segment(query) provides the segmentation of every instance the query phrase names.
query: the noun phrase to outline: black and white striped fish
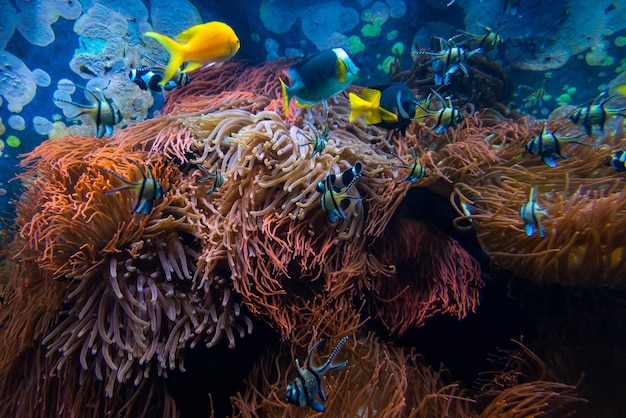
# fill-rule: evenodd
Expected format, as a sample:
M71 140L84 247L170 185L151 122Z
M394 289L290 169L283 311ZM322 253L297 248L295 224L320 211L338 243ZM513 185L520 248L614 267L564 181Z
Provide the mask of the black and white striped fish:
M533 236L537 230L541 238L545 237L545 232L540 223L543 217L548 217L548 213L536 202L536 189L534 186L530 192L529 200L520 209L520 216L524 222L525 230L527 236Z
M347 366L348 362L347 360L341 363L333 364L334 359L343 345L348 340L348 336L344 336L336 346L325 363L319 367L312 366L311 359L312 355L315 350L323 340L321 340L314 344L308 354L304 367L301 367L297 358L295 361L299 375L288 386L286 392L286 402L302 407L308 405L318 412L322 412L325 410L324 405L317 399L317 395L323 401L328 400L322 388L322 377L330 371L343 368Z
M551 167L555 167L557 165L554 158L566 158L561 152L561 145L567 143L573 143L585 146L595 146L579 142L574 140L584 134L567 137L558 136L555 132L548 132L547 125L547 121L544 126L541 134L535 137L525 144L526 151L532 155L539 155L544 163Z
M112 100L104 96L103 92L99 89L91 90L75 84L70 84L85 91L87 96L91 103L89 104L82 104L61 98L55 97L54 101L72 105L79 111L67 119L72 120L83 114L87 115L95 122L95 134L97 138L102 138L105 134L110 135L113 133L113 126L119 123L123 120L123 116L119 109L114 104Z
M362 197L346 195L347 191L361 175L363 166L362 163L357 161L353 166L338 175L330 174L321 182L316 187L316 191L322 194L319 201L322 208L326 212L331 223L335 223L338 218L345 220L347 219L345 212L341 207L342 202L347 199L360 200Z
M392 152L391 154L400 161L403 163L400 165L392 165L393 168L404 168L409 169L408 175L403 178L403 181L410 181L414 183L427 176L427 172L420 163L414 148L410 147L413 162L409 164L404 161L396 152Z
M626 117L626 107L620 108L605 108L606 103L615 97L616 95L608 96L608 92L604 91L597 96L591 103L585 106L579 106L569 118L574 123L583 127L587 135L591 137L593 126L599 126L601 132L604 132L604 126L611 117L616 116ZM603 99L606 95L607 97Z
M131 213L138 213L142 212L147 215L151 211L154 201L160 198L164 195L165 191L162 185L154 179L150 170L143 167L134 160L129 159L129 161L138 167L141 173L142 179L134 182L126 179L108 168L104 168L104 170L123 182L123 186L110 190L105 191L105 195L110 195L120 191L129 189L134 191L137 196L137 201Z

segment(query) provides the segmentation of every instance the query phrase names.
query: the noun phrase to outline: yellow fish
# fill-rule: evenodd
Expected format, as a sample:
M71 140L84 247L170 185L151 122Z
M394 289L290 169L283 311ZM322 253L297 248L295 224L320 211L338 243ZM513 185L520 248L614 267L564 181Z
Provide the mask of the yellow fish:
M184 62L189 64L181 71L185 73L203 66L212 65L219 66L236 54L240 47L240 41L232 28L223 22L215 21L196 25L182 32L173 39L155 32L147 32L143 35L156 39L168 52L170 56L163 78L159 84L163 86L172 78Z

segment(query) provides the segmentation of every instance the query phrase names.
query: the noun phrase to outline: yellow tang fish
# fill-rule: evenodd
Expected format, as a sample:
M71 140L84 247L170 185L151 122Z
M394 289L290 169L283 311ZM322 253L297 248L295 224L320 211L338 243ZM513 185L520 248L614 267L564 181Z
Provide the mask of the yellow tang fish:
M156 39L169 52L170 56L163 78L159 84L164 85L173 77L178 69L187 61L188 65L181 71L185 73L206 65L221 65L236 54L240 47L240 41L232 28L223 22L215 21L196 25L182 32L173 39L155 32L147 32L143 35Z

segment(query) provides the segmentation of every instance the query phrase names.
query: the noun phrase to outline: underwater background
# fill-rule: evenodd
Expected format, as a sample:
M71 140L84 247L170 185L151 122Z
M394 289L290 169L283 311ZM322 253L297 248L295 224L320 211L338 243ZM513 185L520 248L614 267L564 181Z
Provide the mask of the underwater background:
M286 388L300 376L294 361L303 365L313 344L324 339L312 361L320 366L343 336L350 336L334 361L349 364L323 377L326 416L622 417L626 343L626 202L623 153L626 71L626 1L467 0L193 1L0 0L0 213L3 220L0 250L0 416L184 416L319 416L305 395L301 406L286 401ZM157 41L143 35L151 31L173 37L191 27L210 21L226 22L237 35L241 47L226 64L189 71L190 80L164 92L142 88L128 75L134 68L163 66L170 57ZM351 86L321 105L285 108L281 83L303 75L289 72L303 58L331 48L344 48L359 70ZM363 88L384 91L390 82L404 83L416 97L406 129L387 128L352 115L354 95L367 97ZM89 105L99 90L123 117L101 136L90 114L76 117L76 103ZM471 52L459 70L445 69L446 82L436 82L443 51L461 46ZM602 105L602 121L575 121L598 104ZM347 187L334 186L333 180L363 164ZM463 119L439 125L445 109L459 109ZM331 211L328 202L335 195L346 200ZM501 36L502 43L483 44L483 36ZM146 184L154 186L153 199L142 194ZM121 181L133 192L115 193ZM143 178L140 193L132 181Z

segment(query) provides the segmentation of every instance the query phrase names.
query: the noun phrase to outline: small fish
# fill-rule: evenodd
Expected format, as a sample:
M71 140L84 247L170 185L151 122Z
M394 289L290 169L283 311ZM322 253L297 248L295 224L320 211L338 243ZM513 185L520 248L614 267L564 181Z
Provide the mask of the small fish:
M184 63L189 63L181 72L185 73L204 66L212 65L219 66L234 56L240 48L240 41L232 28L225 23L216 21L212 21L194 26L180 33L173 39L155 32L147 32L143 35L156 39L169 52L170 58L160 84L162 86L169 82Z
M503 6L503 14L507 14L507 13L513 16L517 15L520 6L521 0L505 0Z
M284 114L288 115L289 105L292 97L296 97L296 102L299 107L310 107L324 102L329 98L344 91L354 80L356 75L359 70L344 49L339 48L325 50L313 55L304 57L291 66L287 71L292 86L287 86L284 81L280 78L284 102Z
M141 180L133 182L124 178L115 172L106 168L102 168L107 172L123 182L123 186L110 190L105 191L105 195L110 195L120 191L129 189L134 191L137 196L137 201L131 213L139 213L143 211L145 215L149 214L152 208L154 201L162 197L165 192L163 186L154 179L150 170L143 167L135 161L129 159L129 161L138 167L142 176Z
M477 24L485 30L486 34L480 35L473 34L467 31L459 30L460 34L450 39L452 39L455 44L457 40L462 40L462 42L472 41L481 49L486 51L498 49L504 42L503 38L499 34L495 32L490 28L481 24Z
M537 203L535 197L537 188L533 187L530 192L530 196L528 202L521 207L519 213L525 225L525 231L527 236L533 236L536 229L539 233L540 237L545 237L545 230L540 226L541 219L550 215Z
M103 93L100 89L90 90L81 86L71 84L75 87L81 88L86 92L91 104L86 104L76 103L72 101L59 98L54 98L55 102L60 102L72 105L78 109L78 113L68 118L70 121L83 114L87 115L95 122L95 137L100 138L113 133L113 126L119 123L123 120L122 112L116 107L111 99L105 97Z
M313 137L309 136L301 130L297 131L307 139L307 140L304 144L300 144L300 146L312 146L312 151L308 158L312 159L316 154L321 155L326 146L328 136L330 132L329 127L327 123L323 123L322 130L317 130L315 126L311 122L306 122L309 127Z
M411 183L414 183L425 177L426 177L427 173L421 164L420 164L416 154L415 149L411 146L410 148L412 156L413 162L410 164L405 162L396 152L390 153L402 163L401 165L392 165L393 168L404 168L409 169L409 174L403 178L403 181L411 181Z
M528 153L532 155L539 155L544 163L551 167L555 167L557 165L554 158L568 158L561 154L561 144L568 143L573 143L586 146L595 146L573 140L582 136L583 134L567 137L558 136L555 132L548 132L547 121L544 126L541 134L535 137L525 144L525 148Z
M544 105L544 101L546 98L546 92L544 87L545 83L545 78L544 78L541 85L539 89L535 90L528 86L524 85L520 85L520 87L531 91L530 95L523 99L523 102L529 102L531 107L538 103L542 108Z
M483 51L479 48L469 51L467 49L457 45L452 38L447 40L439 37L432 38L440 43L440 50L436 52L428 51L418 51L416 55L426 55L432 58L420 66L431 65L435 74L435 85L449 84L451 75L460 69L466 77L469 77L469 72L465 64L468 58L474 54Z
M351 110L349 121L352 121L364 114L365 123L391 130L398 130L404 135L407 128L415 117L418 101L409 87L405 83L397 82L393 83L365 88L362 91L363 98L353 93L349 93L349 98Z
M159 67L146 67L134 68L129 71L129 79L143 90L149 90L153 92L171 91L177 87L181 87L188 84L190 82L190 78L187 74L182 72L185 66L184 64L175 74L172 80L169 81L163 85L160 84L163 79L163 73L166 69Z
M224 182L224 178L220 171L216 169L214 174L212 173L202 165L198 164L197 167L203 171L207 176L197 181L200 183L206 182L212 179L214 180L213 186L207 190L207 194L213 194L214 191L220 187L221 187Z
M615 94L607 97L608 98L602 100L603 97L608 95L608 91L604 91L597 96L589 105L578 107L569 118L574 123L583 126L588 136L592 136L592 127L598 125L601 132L604 132L604 125L611 117L616 116L626 117L626 114L621 112L626 112L626 107L622 108L604 108L605 104L616 96Z
M362 174L362 162L356 162L353 167L347 169L338 175L333 174L329 174L324 181L320 182L316 187L316 191L322 194L319 203L323 210L327 212L327 215L331 223L335 223L338 219L347 220L346 214L341 207L342 202L347 199L361 200L361 197L347 195L346 192L356 181Z
M299 375L288 386L286 390L286 402L302 407L308 405L316 411L321 412L325 411L324 405L317 399L317 395L323 401L328 400L322 388L322 377L330 371L344 368L349 364L347 360L341 363L333 364L334 359L343 345L348 340L348 336L344 336L336 346L324 364L319 367L312 366L312 354L323 340L321 340L314 344L307 356L304 367L301 367L297 358L295 361Z
M618 172L626 172L626 150L622 149L617 149L612 152L610 158L607 162L606 165L611 167Z
M445 101L438 93L433 90L432 93L442 105L441 109L437 111L433 111L429 109L432 100L430 96L427 100L428 106L424 107L420 102L418 106L422 111L420 115L415 117L413 120L430 117L436 119L436 123L430 128L430 132L436 129L436 134L440 134L446 131L449 127L453 127L455 126L464 119L463 113L453 106L450 97L447 97Z

